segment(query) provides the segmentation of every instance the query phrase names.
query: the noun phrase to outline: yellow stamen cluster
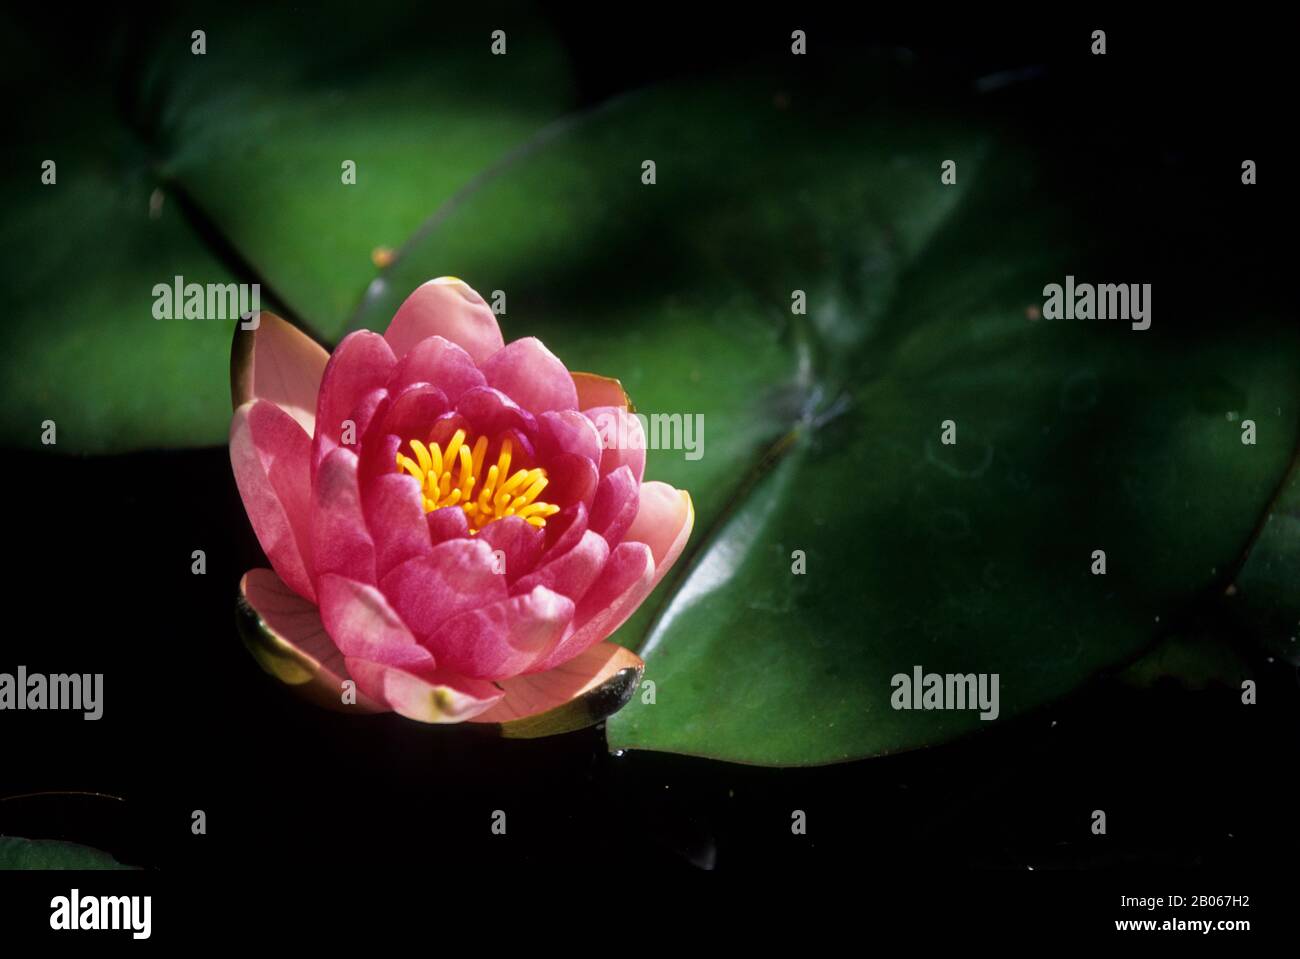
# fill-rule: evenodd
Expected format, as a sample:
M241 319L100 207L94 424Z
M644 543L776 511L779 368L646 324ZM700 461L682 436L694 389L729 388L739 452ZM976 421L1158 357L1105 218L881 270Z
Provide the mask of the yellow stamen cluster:
M414 455L414 459L399 452L396 457L398 472L404 470L419 482L425 511L458 506L465 511L471 533L477 533L490 522L512 515L521 517L534 527L545 527L547 517L559 512L561 507L536 500L549 482L544 468L520 469L510 475L513 445L509 436L502 441L498 461L482 474L488 443L487 436L480 437L471 447L467 445L465 430L457 430L447 443L445 450L436 443L427 444L413 438L408 444Z

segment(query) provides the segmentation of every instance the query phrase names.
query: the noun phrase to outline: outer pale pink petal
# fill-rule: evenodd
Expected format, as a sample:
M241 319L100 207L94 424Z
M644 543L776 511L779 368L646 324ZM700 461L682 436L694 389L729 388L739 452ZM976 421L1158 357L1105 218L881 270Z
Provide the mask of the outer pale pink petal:
M388 382L388 390L395 395L411 384L423 382L438 387L452 404L468 389L485 385L485 379L466 350L440 336L431 336L418 342L399 361Z
M638 484L643 480L646 457L646 440L643 426L638 418L617 407L598 407L583 412L596 428L602 445L602 454L599 460L599 472L602 477L627 464Z
M574 618L575 630L563 640L547 658L528 671L537 672L552 668L570 659L609 636L631 615L650 592L655 572L654 558L648 546L642 543L624 542L614 549L600 577L579 603Z
M621 706L635 689L644 665L636 654L616 644L606 642L596 644L564 663L546 671L517 676L500 682L505 697L489 710L478 715L475 722L513 723L528 717L535 717L577 701L585 700L574 716L555 716L546 728L533 733L527 726L503 731L508 735L550 734L583 727L603 719ZM608 688L608 697L592 696L604 686ZM623 682L615 684L610 682L620 675Z
M325 455L338 445L343 421L351 417L365 395L383 388L397 361L384 338L370 331L359 331L346 336L334 351L323 373L316 411L316 429L313 448L313 463L318 466ZM358 425L357 438L362 435L362 428Z
M582 598L601 573L610 554L610 548L604 537L589 529L573 548L551 559L520 580L511 587L512 593L525 593L540 585L576 601Z
M316 579L327 573L334 573L362 582L372 584L376 582L374 546L365 521L358 484L358 458L350 449L339 447L326 457L318 469L313 495L312 526L313 572Z
M430 640L439 665L463 675L483 679L501 679L518 674L551 652L574 616L574 603L568 598L539 586L525 594L516 596L447 619Z
M620 381L616 379L583 372L571 372L578 398L578 410L584 410L604 406L615 406L627 410L632 409L632 404Z
M513 342L493 355L481 368L489 386L498 389L528 411L537 414L552 410L577 410L577 396L573 381L562 362L534 337L527 337Z
M384 335L396 356L402 358L427 337L437 335L461 347L480 366L504 346L496 316L481 296L461 280L453 277L441 277L427 282L414 291L399 308Z
M347 656L389 665L407 666L421 664L433 665L433 657L414 637L376 588L332 574L321 576L319 583L321 621L336 645Z
M360 694L354 703L344 703L341 684L350 678L341 652L326 631L316 606L295 593L271 570L253 568L241 579L238 626L248 648L266 672L285 683L297 688L319 704L337 710L382 711L388 707Z
M693 527L694 517L693 503L688 492L676 489L665 483L654 481L641 484L639 510L633 523L625 535L625 540L646 543L654 555L656 567L653 585L658 583L675 562L685 546Z
M255 400L237 409L231 423L230 454L233 472L241 497L258 540L276 572L301 596L314 601L316 596L311 574L312 553L310 531L310 440L296 421L287 413L268 401Z
M390 666L361 659L349 657L344 661L362 693L385 704L399 714L417 721L429 723L458 723L473 718L488 709L501 699L503 693L490 682L462 677L444 670L418 666L404 667Z
M410 474L396 472L375 477L363 490L363 512L375 550L375 566L377 581L382 579L391 569L412 558L431 555L433 545L423 506L423 499L418 482Z
M257 315L256 329L246 329L243 323L236 324L231 359L232 404L235 408L255 398L267 400L280 407L297 421L310 437L314 431L318 394L324 369L329 358L327 351L304 333L277 316L263 311Z
M468 538L447 540L434 547L429 556L410 560L394 568L380 581L380 589L402 619L421 642L428 644L448 618L462 612L507 598L505 577L495 571L492 550L487 543Z
M638 485L629 466L625 465L602 478L599 482L589 521L590 528L604 536L612 546L622 541L627 530L632 524L639 510Z

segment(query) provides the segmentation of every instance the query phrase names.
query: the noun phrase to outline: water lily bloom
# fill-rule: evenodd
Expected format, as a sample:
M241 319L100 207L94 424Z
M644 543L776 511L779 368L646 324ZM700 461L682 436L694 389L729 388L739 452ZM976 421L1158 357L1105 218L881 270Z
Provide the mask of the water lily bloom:
M641 677L642 661L607 638L633 613L679 556L694 524L690 496L661 482L645 482L641 427L618 380L572 372L535 337L504 344L494 313L477 293L457 278L440 278L422 285L402 304L384 334L354 332L330 354L287 322L263 312L255 328L237 330L232 356L233 419L229 447L235 480L253 528L272 568L248 571L241 584L244 635L266 669L339 705L354 688L356 709L389 710L422 722L498 722L522 735L592 723L625 703ZM623 445L601 441L610 435L633 437Z

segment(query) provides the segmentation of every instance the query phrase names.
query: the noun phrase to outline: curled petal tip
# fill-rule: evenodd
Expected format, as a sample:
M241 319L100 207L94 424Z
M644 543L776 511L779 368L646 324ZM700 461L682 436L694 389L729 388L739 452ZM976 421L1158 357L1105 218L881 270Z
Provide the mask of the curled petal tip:
M318 392L329 355L321 346L300 330L274 314L263 311L250 319L236 324L232 341L230 368L232 408L237 408L254 399L265 399L277 405L297 421L309 436L314 430Z
M336 711L378 712L385 710L383 705L357 691L354 704L346 702L344 684L351 679L341 653L326 633L316 606L296 594L270 569L252 569L241 579L236 611L237 626L245 645L265 672L291 687L309 701Z
M605 719L626 705L639 686L645 664L634 652L613 643L605 642L597 644L565 663L550 670L502 681L503 699L491 709L477 716L475 722L497 724L496 731L505 738L537 738L587 728Z
M585 410L597 407L618 407L628 412L635 412L635 407L619 379L585 372L572 371L571 375L578 397L578 410Z

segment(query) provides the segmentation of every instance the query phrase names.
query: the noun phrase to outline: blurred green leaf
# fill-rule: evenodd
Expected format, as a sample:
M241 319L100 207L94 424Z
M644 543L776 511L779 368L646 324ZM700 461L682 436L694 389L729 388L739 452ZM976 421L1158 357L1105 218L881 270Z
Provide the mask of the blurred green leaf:
M447 199L502 156L570 109L573 97L566 61L554 35L536 16L505 7L486 12L434 10L381 16L355 3L334 3L305 17L302 11L265 9L254 29L233 17L208 29L208 54L200 59L189 54L189 24L165 37L166 51L150 64L141 101L160 118L154 137L165 150L160 172L191 196L214 227L266 278L289 309L333 342L377 271L371 255L379 248L398 250ZM493 30L506 31L506 55L491 53ZM342 184L343 161L356 163L355 185Z
M55 422L58 451L103 452L147 446L185 446L217 442L228 427L228 371L221 358L228 353L234 322L153 319L153 288L179 274L200 282L229 283L238 279L197 237L174 204L164 202L151 217L150 206L157 184L139 147L126 132L104 123L112 105L88 93L82 102L61 107L55 115L66 128L35 131L24 137L15 171L0 186L6 213L0 232L0 257L6 265L8 314L0 328L0 397L4 410L0 440L10 446L39 447L46 420ZM57 163L57 184L41 184L41 162L48 157Z
M415 10L377 17L367 8L340 3L311 11L263 8L251 23L246 12L204 15L207 54L192 54L192 16L164 17L149 35L133 33L104 41L106 63L95 73L93 53L59 49L11 60L16 84L35 92L14 130L16 147L0 192L6 211L0 242L9 298L0 359L1 443L38 447L44 420L56 421L59 451L103 453L150 447L196 446L224 442L229 423L227 361L234 320L155 320L153 287L178 275L193 283L260 283L263 307L282 310L320 336L335 339L376 273L374 250L400 247L444 201L497 158L520 146L571 104L567 67L552 35L535 17L500 8L490 12ZM95 74L92 83L61 77L60 56ZM491 30L507 30L508 55L491 55ZM57 184L41 184L42 161L57 162ZM341 182L346 159L356 163L356 185ZM6 42L21 49L21 29L13 26Z

